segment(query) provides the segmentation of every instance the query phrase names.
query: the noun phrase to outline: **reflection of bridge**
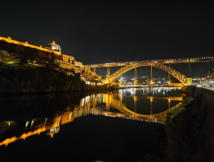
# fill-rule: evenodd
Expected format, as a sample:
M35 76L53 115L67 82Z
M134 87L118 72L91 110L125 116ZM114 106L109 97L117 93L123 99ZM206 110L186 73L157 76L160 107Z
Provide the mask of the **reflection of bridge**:
M52 118L43 118L33 119L25 122L25 129L28 130L19 136L15 136L4 140L0 142L0 146L5 145L5 146L18 140L23 140L29 137L34 135L38 135L41 133L45 132L52 137L56 133L60 131L60 126L74 121L74 119L84 116L92 114L93 115L99 115L111 117L115 117L136 120L145 121L157 123L165 123L168 112L181 106L181 102L174 106L160 113L154 114L145 115L134 112L127 108L121 101L116 98L121 96L116 96L112 94L98 94L96 95L87 96L81 100L80 105L75 107L72 111L62 112L64 113L57 114ZM159 99L166 99L169 101L182 101L182 97L157 97ZM120 112L111 112L108 107L110 106ZM98 106L103 103L107 104L105 108ZM151 101L156 99L156 97L150 97L149 100ZM12 123L6 122L10 125Z
M182 104L182 102L180 102L184 99L181 97L175 97L169 98L171 97L165 97L165 99L167 99L169 103L174 100L175 101L180 101L179 103L172 107L170 107L166 110L164 112L153 114L145 115L137 113L129 109L123 104L121 100L117 100L113 95L106 94L104 101L107 105L107 107L111 107L110 106L116 109L120 112L127 115L128 116L135 119L148 120L150 120L154 122L163 122L163 124L166 120L168 112L169 112L181 106ZM152 97L146 97L150 100L151 104L153 102L155 98L162 99L164 99L164 97L154 97L150 96Z
M201 57L199 58L191 58L177 59L173 59L153 60L144 61L126 62L110 63L100 64L86 65L86 67L94 68L94 70L97 68L107 68L107 73L105 81L107 83L112 83L118 79L121 76L128 71L135 69L142 66L150 66L151 68L151 78L150 83L153 84L152 79L152 67L154 67L162 70L166 72L178 80L185 86L191 85L192 83L192 78L190 78L184 75L172 68L171 69L170 64L186 63L191 64L189 63L208 62L212 62L214 61L214 57ZM111 75L110 74L110 67L122 67L122 68L118 70ZM169 66L166 66L167 63Z

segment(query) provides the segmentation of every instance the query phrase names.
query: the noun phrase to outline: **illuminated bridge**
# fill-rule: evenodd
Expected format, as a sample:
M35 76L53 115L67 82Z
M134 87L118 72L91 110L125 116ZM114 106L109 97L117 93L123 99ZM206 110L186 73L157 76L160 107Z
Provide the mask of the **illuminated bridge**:
M188 63L188 64L192 63L207 62L214 62L214 57L198 57L196 58L190 58L170 59L150 60L141 61L125 62L118 62L99 64L85 65L87 66L85 67L94 68L94 71L96 71L96 68L107 68L107 74L105 79L105 83L112 83L114 82L121 76L125 73L133 69L144 66L148 66L151 67L151 74L150 83L153 84L152 77L152 67L160 69L166 72L170 75L177 79L179 81L180 81L183 86L187 86L192 84L192 78L186 76L182 74L178 71L170 67L171 64ZM112 74L110 76L110 68L112 67L121 67L121 68Z
M84 78L88 78L88 80L93 80L94 77L96 81L99 80L101 85L104 83L100 80L101 76L96 76L96 68L107 68L107 73L106 77L103 81L107 84L115 83L117 79L125 73L135 68L135 81L137 82L136 68L144 66L148 66L151 67L150 84L154 84L152 77L152 67L157 68L162 70L166 72L170 75L178 80L182 86L187 86L192 84L192 79L190 76L188 77L176 70L169 66L172 64L186 63L190 65L191 63L208 62L214 62L214 57L203 57L189 58L171 59L149 60L140 61L122 62L114 62L110 63L98 64L87 65L83 66L81 62L76 61L74 57L69 55L63 54L59 51L52 47L57 47L58 45L53 41L51 47L52 48L46 47L38 46L31 44L27 42L22 42L15 40L10 37L6 38L0 36L0 49L8 51L11 51L11 55L10 59L23 63L24 62L36 62L40 65L44 65L54 67L60 67L61 69L72 70L79 72L89 72L81 76ZM110 73L110 67L122 67L111 75ZM94 68L94 72L90 72L90 68ZM169 85L173 86L169 78ZM5 55L1 57L5 59ZM191 69L189 65L189 73Z

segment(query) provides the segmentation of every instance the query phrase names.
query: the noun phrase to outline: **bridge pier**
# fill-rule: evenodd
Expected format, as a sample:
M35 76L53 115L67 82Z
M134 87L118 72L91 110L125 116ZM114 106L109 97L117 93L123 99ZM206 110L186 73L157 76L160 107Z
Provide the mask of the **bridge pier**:
M168 72L168 84L172 83L171 82L170 74ZM170 69L170 65L169 63L169 67Z
M190 60L189 58L188 67L188 77L191 78L191 72L192 74L191 69L191 65Z
M150 84L154 84L153 77L152 66L150 66Z
M138 79L137 76L137 68L135 68L134 71L134 85L137 85L138 80L136 79Z
M168 99L168 109L170 109L171 105L171 101L172 100Z
M110 75L110 67L107 67L106 77L107 79Z
M93 70L96 74L96 67L94 67Z

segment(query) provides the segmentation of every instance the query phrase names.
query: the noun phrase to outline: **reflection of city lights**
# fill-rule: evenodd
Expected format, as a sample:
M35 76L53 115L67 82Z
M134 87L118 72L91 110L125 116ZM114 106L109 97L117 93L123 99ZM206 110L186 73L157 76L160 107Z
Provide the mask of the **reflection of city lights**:
M139 89L135 88L123 89L119 90L119 95L118 93L94 94L87 96L81 99L80 104L75 106L71 111L69 111L57 114L54 118L46 118L41 121L38 119L34 119L27 121L23 124L27 127L24 131L28 130L30 132L24 132L21 136L9 138L2 141L0 141L0 145L7 145L18 140L25 139L33 135L40 134L40 133L48 131L47 134L52 136L60 131L60 126L74 121L74 119L91 114L94 115L101 115L111 117L125 118L126 119L146 121L153 122L160 122L164 123L166 119L167 113L172 110L181 106L182 104L183 97L173 97L169 95L170 90L175 90L179 88L154 87L147 87L145 88L141 88ZM155 110L153 108L159 100L165 100L164 104L169 105L168 109L163 111L164 112L151 111L151 114L143 114L139 113L131 107L122 102L124 97L124 103L127 98L132 98L131 103L134 99L135 104L142 99L147 100L146 102L151 105L151 110ZM106 105L110 107L110 109L106 109ZM167 93L167 96L163 96L164 93ZM153 97L152 94L156 94Z
M134 95L135 95L136 91L134 88L130 88L125 90L124 95L126 91L127 94Z
M154 81L152 80L150 80L150 84L154 84Z
M153 102L154 100L154 99L151 95L149 98L150 102Z

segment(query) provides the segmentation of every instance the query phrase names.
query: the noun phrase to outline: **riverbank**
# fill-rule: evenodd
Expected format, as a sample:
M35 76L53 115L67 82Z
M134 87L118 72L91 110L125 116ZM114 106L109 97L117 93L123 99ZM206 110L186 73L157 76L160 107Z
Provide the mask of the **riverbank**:
M63 71L57 70L53 68L47 67L43 67L21 66L10 66L12 67L7 66L9 67L0 68L0 94L9 94L32 93L44 93L63 92L86 91L93 91L110 89L114 89L114 87L107 87L106 85L100 86L92 85L94 86L88 85L83 81L82 81L79 73L70 72L70 74L69 74Z
M200 88L192 87L188 89L190 95L194 97L194 99L191 103L186 106L184 111L180 112L177 116L174 117L172 121L167 124L166 129L167 134L168 138L167 161L192 161L196 162L203 161L214 161L213 153L214 147L214 99L213 101L214 96L214 92Z

